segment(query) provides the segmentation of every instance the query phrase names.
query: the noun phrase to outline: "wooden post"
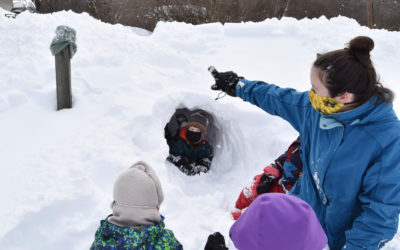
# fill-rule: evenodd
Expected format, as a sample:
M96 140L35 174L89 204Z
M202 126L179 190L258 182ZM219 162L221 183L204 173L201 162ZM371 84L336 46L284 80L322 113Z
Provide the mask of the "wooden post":
M374 25L373 18L373 5L372 0L367 0L367 19L368 27L372 29Z
M62 50L62 51L55 55L56 73L56 78L57 100L57 111L65 108L72 108L71 80L70 52L69 45Z

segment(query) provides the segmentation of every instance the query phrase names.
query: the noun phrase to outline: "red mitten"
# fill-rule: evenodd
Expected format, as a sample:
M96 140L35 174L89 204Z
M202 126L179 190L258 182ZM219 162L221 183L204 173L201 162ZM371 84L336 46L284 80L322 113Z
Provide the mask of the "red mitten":
M260 181L261 177L264 174L261 174L254 177L252 182L245 186L241 192L235 204L236 208L241 209L247 208L251 203L251 202L255 200L257 196L256 187Z
M273 181L270 186L266 192L273 192L284 193L283 188L279 184L279 178L281 177L281 173L276 167L272 165L267 165L264 169L262 174L256 175L253 179L253 181L243 188L235 204L236 209L233 211L231 213L235 221L242 214L242 210L246 208L258 197L257 188L262 180L262 176L264 180L266 179L264 175L267 175L269 179Z
M231 214L234 220L237 220L242 214L242 210L236 209L235 210L231 212Z

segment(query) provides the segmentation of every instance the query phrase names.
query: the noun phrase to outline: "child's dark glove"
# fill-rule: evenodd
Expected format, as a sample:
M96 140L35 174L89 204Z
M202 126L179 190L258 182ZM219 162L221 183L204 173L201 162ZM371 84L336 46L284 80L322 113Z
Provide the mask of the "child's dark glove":
M265 193L266 193L270 190L275 179L276 178L268 174L263 174L263 175L260 180L260 183L257 185L256 190L258 195Z
M189 163L187 159L188 158L183 157L179 157L181 158L175 162L174 163L175 165L179 167L180 166L184 166L189 165Z
M221 90L231 96L236 97L236 86L239 80L243 78L244 77L238 77L238 75L231 71L226 72L216 73L214 76L216 83L210 87L214 90Z
M183 157L182 157L175 163L174 163L182 172L189 176L197 174L197 173L193 168L189 162L187 158Z
M189 175L193 175L197 173L193 173L193 169L188 160L186 157L180 156L169 155L167 158L167 160L174 164L180 170L186 174Z
M194 163L189 161L186 157L181 156L169 155L167 158L167 160L174 164L180 170L187 175L192 176L201 173L207 173L210 167L211 161L207 158L202 159Z
M228 250L228 249L225 244L225 240L223 235L221 233L217 232L214 233L209 235L207 242L205 246L204 250Z
M174 165L178 167L184 165L189 165L189 162L187 158L182 156L177 156L170 154L167 158L167 160L174 164Z
M271 188L275 180L280 178L281 176L281 171L279 167L273 164L269 165L264 168L264 173L260 179L260 181L256 187L256 191L258 195L265 193L267 193Z
M208 170L210 169L211 161L209 159L205 158L203 159L201 159L196 162L196 165L202 166L206 168Z
M197 169L193 168L190 164L184 164L186 165L182 165L178 167L182 172L189 176L193 176L199 173Z

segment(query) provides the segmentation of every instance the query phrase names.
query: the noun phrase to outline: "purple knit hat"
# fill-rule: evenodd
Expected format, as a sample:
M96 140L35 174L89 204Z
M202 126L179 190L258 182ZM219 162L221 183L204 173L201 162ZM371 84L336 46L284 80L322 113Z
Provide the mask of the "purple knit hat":
M269 193L258 196L246 210L232 226L230 230L230 236L236 248L240 250L245 250L249 249L254 250L321 250L327 246L327 237L322 228L312 208L304 201L294 196L285 194L275 193Z

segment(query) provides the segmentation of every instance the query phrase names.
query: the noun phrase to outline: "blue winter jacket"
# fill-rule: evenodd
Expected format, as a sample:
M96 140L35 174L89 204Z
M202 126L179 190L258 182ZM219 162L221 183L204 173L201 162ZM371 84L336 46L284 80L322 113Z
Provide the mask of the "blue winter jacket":
M400 207L400 123L392 108L392 104L385 103L375 96L361 106L347 112L339 113L328 116L322 115L313 109L307 92L299 92L293 89L285 89L259 81L250 81L243 79L238 84L236 88L236 95L244 100L256 105L272 115L277 115L288 121L300 134L303 166L303 174L290 192L309 203L313 208L328 237L330 249L379 249L388 241L392 239L397 230Z

